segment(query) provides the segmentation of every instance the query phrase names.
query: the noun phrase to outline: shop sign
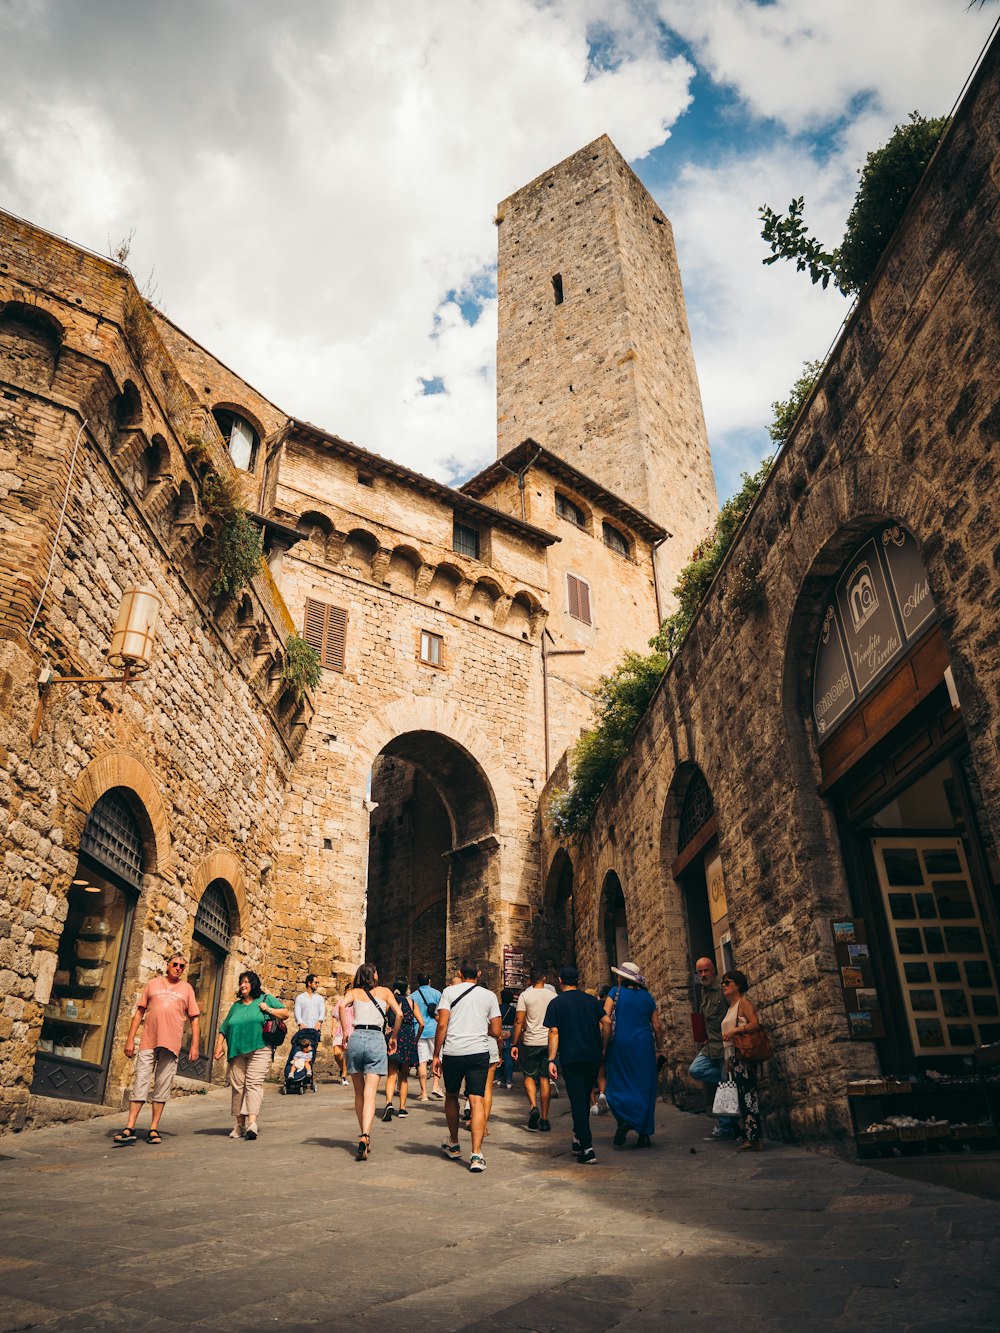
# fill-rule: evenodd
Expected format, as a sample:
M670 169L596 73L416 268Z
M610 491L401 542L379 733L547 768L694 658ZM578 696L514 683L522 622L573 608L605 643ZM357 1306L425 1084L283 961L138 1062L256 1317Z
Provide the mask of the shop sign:
M852 711L854 706L901 657L908 645L936 615L918 547L913 537L897 524L886 524L857 549L835 586L833 600L827 605L817 647L813 680L813 710L817 731L822 738Z
M505 944L503 962L503 987L519 991L524 989L528 984L529 979L527 961L524 951Z
M934 606L929 591L928 581L916 542L904 529L895 524L882 529L881 542L906 639L910 642L916 634L934 615Z
M705 869L711 922L714 926L726 916L728 910L722 868L721 856L717 855L710 861L706 862Z

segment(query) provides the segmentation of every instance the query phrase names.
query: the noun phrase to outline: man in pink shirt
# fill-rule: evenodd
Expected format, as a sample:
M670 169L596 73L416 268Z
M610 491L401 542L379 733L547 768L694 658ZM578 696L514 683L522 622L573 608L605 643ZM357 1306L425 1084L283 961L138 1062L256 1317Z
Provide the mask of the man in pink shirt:
M199 1009L193 987L183 979L187 961L182 954L174 954L169 960L165 977L155 976L148 981L139 998L124 1047L124 1054L131 1059L136 1054L135 1039L141 1022L142 1030L131 1096L128 1123L113 1139L118 1145L136 1142L135 1124L146 1100L152 1101L151 1125L146 1140L154 1145L161 1142L158 1125L176 1073L185 1021L191 1020L191 1043L188 1058L193 1062L199 1058Z

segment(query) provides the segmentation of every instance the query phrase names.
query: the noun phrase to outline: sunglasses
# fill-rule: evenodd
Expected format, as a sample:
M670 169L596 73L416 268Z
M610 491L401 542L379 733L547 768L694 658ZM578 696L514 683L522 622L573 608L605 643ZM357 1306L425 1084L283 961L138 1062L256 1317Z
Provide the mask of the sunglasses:
M177 969L182 971L186 969L187 964L183 962L176 961L172 961L169 966Z

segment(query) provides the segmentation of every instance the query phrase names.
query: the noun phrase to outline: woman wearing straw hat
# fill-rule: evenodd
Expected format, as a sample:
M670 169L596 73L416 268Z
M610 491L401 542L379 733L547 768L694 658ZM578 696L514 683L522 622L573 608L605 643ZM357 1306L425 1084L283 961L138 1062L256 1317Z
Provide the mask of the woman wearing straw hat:
M653 1134L657 1085L657 1058L662 1046L662 1031L655 1003L647 988L643 975L634 963L625 962L611 970L621 978L621 983L612 989L605 1002L605 1016L602 1023L607 1043L607 1082L605 1094L610 1109L618 1122L613 1142L616 1147L624 1146L630 1129L638 1134L637 1147L650 1147Z

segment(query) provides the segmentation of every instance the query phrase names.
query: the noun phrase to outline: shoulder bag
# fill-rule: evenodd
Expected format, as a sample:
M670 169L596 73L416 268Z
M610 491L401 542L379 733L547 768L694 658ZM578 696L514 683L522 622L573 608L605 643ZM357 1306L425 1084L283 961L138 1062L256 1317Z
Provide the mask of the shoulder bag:
M367 996L376 1009L381 1014L383 1021L382 1029L384 1038L389 1036L390 1028L387 1011L382 1007L375 998L371 991L367 987L363 987Z
M772 1058L773 1052L767 1034L761 1029L750 1034L737 1028L733 1034L733 1046L736 1053L742 1059L752 1063L760 1063ZM737 1022L743 1010L739 1006Z

